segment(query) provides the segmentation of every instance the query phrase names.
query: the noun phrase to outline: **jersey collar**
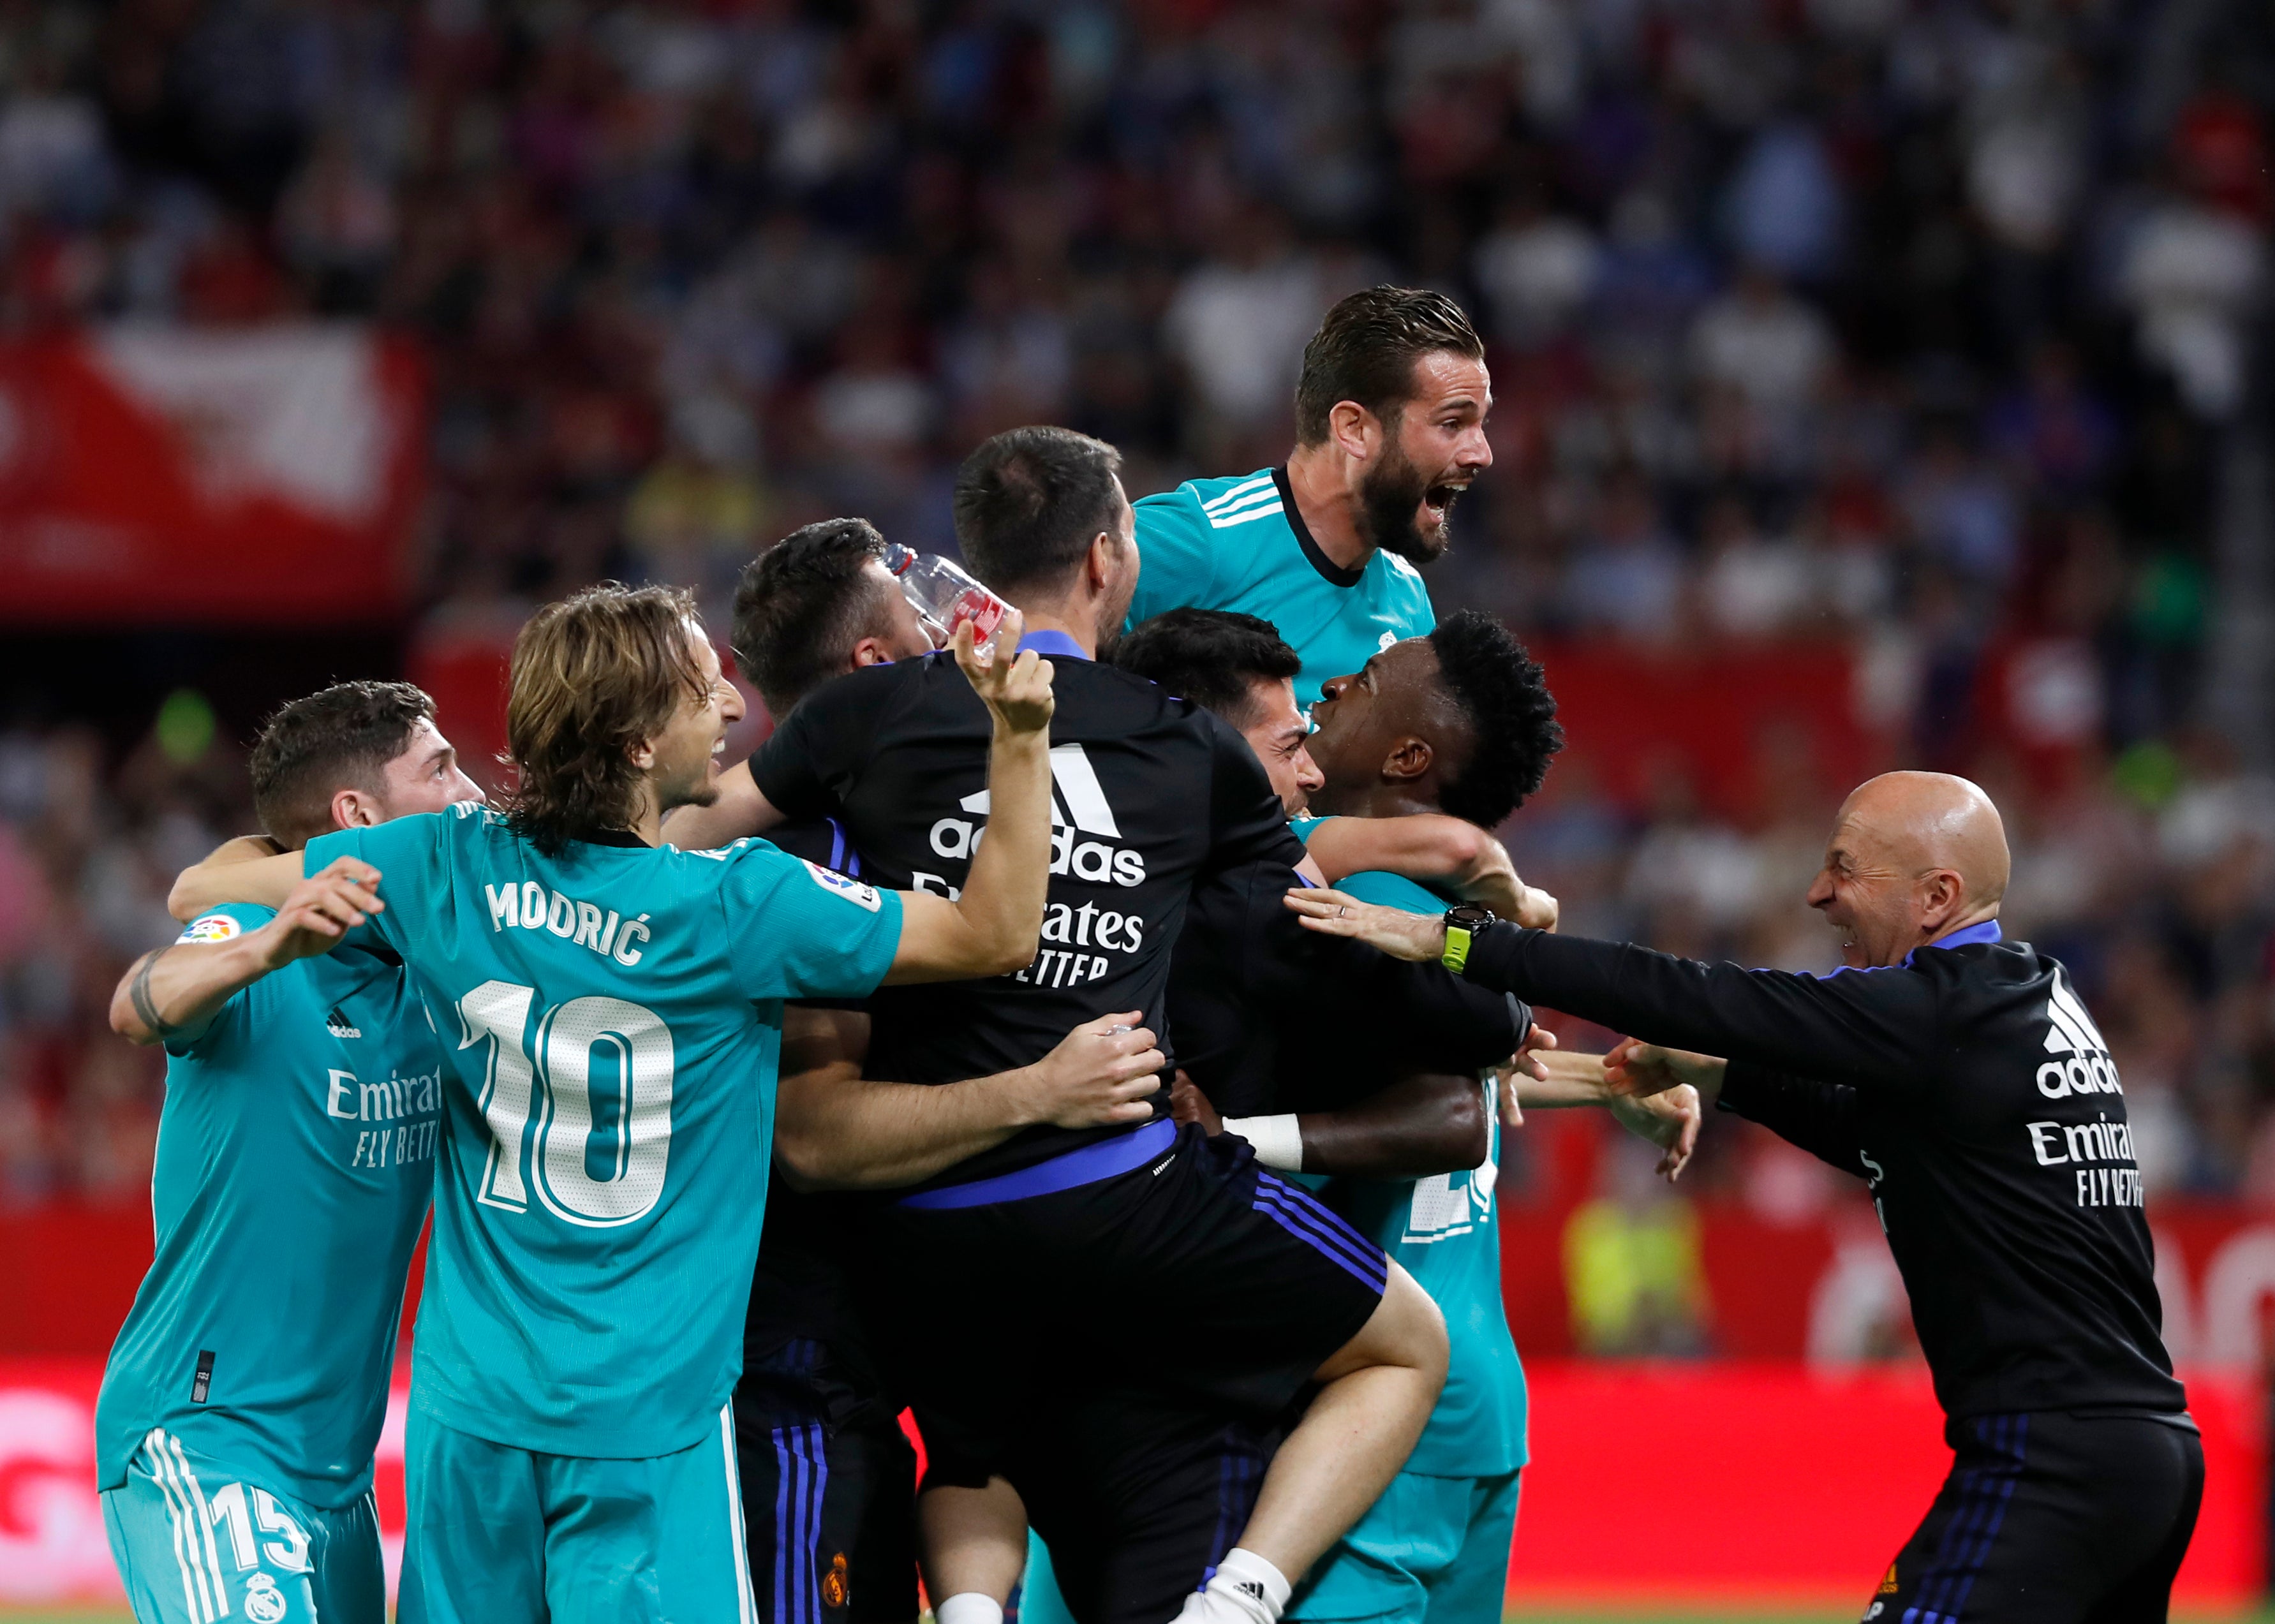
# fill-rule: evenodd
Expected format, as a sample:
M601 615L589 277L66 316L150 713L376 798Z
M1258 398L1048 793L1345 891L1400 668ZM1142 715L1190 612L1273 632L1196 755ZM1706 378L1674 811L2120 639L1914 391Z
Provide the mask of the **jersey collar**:
M1357 586L1365 576L1365 563L1354 569L1344 569L1328 557L1314 540L1300 512L1284 467L1275 467L1270 472L1281 497L1288 524L1307 561L1320 577L1337 587L1347 589Z
M1992 918L1951 933L1924 946L1939 948L1953 948L1970 945L1999 942L2004 939L1998 919ZM1911 963L1914 954L1908 954L1903 962L1908 967Z
M1023 653L1032 650L1041 655L1054 659L1066 658L1087 661L1092 659L1069 633L1054 629L1042 629L1027 632L1021 638L1017 652Z

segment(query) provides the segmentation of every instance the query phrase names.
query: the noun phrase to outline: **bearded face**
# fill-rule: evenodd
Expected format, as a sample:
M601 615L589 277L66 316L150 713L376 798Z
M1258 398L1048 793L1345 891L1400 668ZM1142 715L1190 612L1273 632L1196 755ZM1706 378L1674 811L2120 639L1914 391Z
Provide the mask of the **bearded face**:
M1457 465L1430 472L1416 464L1403 446L1402 423L1394 422L1384 451L1361 479L1359 518L1366 542L1419 564L1431 563L1444 555L1450 545L1449 516L1454 505L1470 483L1471 472Z

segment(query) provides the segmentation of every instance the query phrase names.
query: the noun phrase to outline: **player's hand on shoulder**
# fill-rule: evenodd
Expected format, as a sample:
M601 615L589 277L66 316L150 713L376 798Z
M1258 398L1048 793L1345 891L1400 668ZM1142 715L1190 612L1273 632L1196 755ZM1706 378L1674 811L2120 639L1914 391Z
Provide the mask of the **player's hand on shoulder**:
M1017 609L1009 609L994 646L980 648L969 621L958 627L951 644L956 660L967 680L1001 726L1014 734L1036 734L1047 729L1054 710L1053 665L1031 651L1008 659L1003 654L1017 648L1024 621Z
M270 968L330 951L344 939L346 933L385 908L375 890L381 873L370 865L344 855L316 874L300 880L263 933L270 938L267 957Z
M1145 1122L1154 1114L1148 1098L1158 1089L1158 1075L1165 1061L1153 1031L1142 1025L1142 1011L1103 1016L1074 1028L1050 1054L1030 1068L1031 1120L1071 1129Z
M1198 1124L1212 1137L1223 1132L1223 1119L1212 1102L1183 1069L1175 1072L1171 1091L1170 1115L1179 1124Z

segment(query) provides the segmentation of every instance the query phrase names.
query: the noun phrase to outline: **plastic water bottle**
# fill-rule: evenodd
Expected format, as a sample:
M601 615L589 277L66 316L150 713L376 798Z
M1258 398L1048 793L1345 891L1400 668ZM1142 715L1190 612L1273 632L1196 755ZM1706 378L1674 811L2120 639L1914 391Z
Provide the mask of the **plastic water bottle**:
M992 653L1010 607L953 562L934 555L920 555L896 542L887 546L882 562L939 646L948 647L957 628L968 622L972 625L977 646Z

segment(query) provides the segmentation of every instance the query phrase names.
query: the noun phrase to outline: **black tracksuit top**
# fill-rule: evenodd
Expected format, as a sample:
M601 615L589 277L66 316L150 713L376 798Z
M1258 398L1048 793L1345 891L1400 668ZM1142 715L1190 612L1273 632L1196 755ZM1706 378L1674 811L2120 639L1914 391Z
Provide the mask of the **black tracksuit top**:
M2187 1401L2163 1344L2152 1250L2122 1093L2105 1046L2060 963L1981 925L1915 952L1899 967L1812 976L1688 961L1643 948L1495 925L1478 935L1466 966L1468 978L1655 1043L1728 1057L1721 1105L1866 1181L1910 1296L1915 1324L1943 1408L1954 1416L2037 1410L2181 1412Z

